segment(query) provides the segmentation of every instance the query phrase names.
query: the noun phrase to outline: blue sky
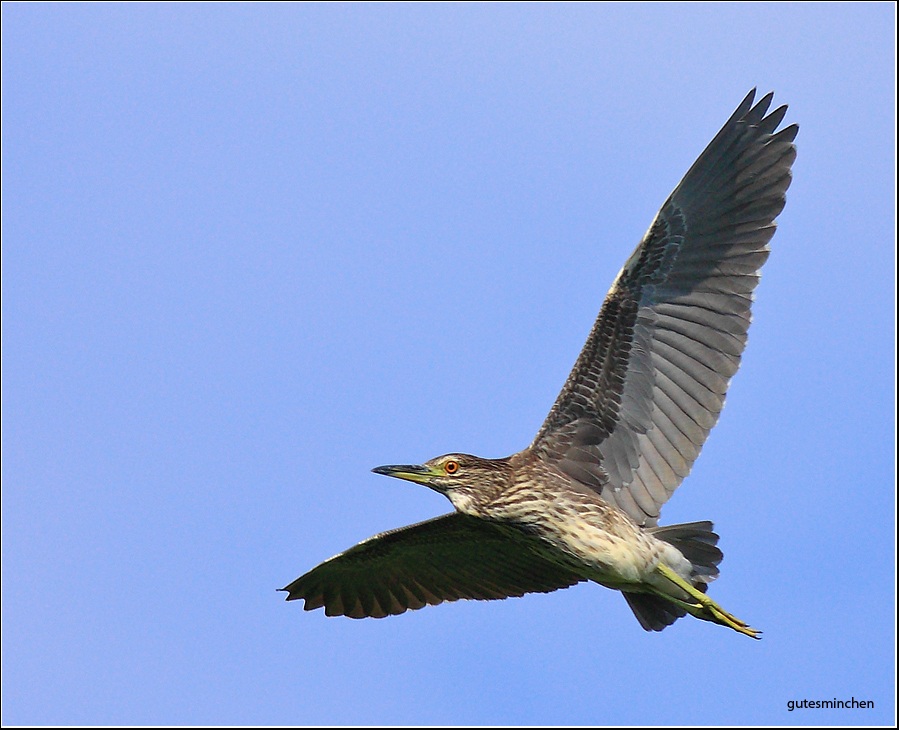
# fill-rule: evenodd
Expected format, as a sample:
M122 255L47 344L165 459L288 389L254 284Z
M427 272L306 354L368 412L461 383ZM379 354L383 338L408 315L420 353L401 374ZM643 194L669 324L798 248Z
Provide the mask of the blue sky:
M2 149L2 600L3 724L892 724L895 718L895 61L893 4L691 5L60 5L3 3ZM712 596L766 633L760 643L689 618L658 635L643 632L619 595L595 585L500 602L448 604L384 620L327 619L274 592L315 564L371 534L447 512L450 504L429 490L369 473L379 464L418 462L451 450L501 457L529 444L572 366L612 279L671 189L751 87L790 105L787 121L801 124L794 180L760 287L747 351L720 420L689 478L664 509L663 523L713 518L726 556ZM787 710L788 700L850 698L874 701L868 710Z

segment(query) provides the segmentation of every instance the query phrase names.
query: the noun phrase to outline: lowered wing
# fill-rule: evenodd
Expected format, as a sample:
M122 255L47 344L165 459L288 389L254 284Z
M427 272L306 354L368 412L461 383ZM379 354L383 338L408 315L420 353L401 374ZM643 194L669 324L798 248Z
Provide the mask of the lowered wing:
M343 615L355 618L382 617L458 599L500 599L532 592L549 592L572 585L584 579L531 551L527 536L507 528L456 512L406 527L379 534L324 562L283 589L288 592L287 600L304 599L305 611L323 607L328 616Z

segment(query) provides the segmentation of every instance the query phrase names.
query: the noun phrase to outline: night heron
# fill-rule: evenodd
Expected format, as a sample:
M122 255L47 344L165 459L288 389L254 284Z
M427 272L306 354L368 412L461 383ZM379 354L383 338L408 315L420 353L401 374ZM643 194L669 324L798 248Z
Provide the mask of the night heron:
M729 381L738 368L747 337L753 293L790 184L797 125L777 130L786 113L785 105L768 114L772 93L753 105L755 90L749 93L668 198L613 283L585 345L563 389L530 447L509 457L491 460L454 452L417 465L377 467L374 472L422 484L448 497L455 512L375 536L324 562L285 587L287 600L304 599L306 610L324 607L327 616L381 617L457 599L501 599L533 592L549 592L587 580L621 591L644 629L658 632L688 613L757 639L760 632L726 611L705 594L722 558L711 521L657 526L661 507L687 475L722 408Z

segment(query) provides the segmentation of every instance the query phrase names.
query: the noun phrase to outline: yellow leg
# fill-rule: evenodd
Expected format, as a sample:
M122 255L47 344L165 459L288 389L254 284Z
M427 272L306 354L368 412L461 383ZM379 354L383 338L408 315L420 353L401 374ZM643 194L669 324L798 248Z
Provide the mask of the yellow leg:
M695 603L679 600L671 596L665 595L664 597L679 605L696 617L726 626L740 633L759 640L761 631L751 627L745 622L726 611L708 596L691 585L665 564L661 563L655 568L660 574L687 594Z

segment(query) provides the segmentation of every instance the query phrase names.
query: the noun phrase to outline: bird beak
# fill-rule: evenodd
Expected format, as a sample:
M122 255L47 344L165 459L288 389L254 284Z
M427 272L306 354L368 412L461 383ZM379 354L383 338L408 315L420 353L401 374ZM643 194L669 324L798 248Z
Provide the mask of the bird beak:
M419 465L391 465L387 466L382 466L371 469L375 473L385 475L431 486L430 482L437 474L427 467Z

